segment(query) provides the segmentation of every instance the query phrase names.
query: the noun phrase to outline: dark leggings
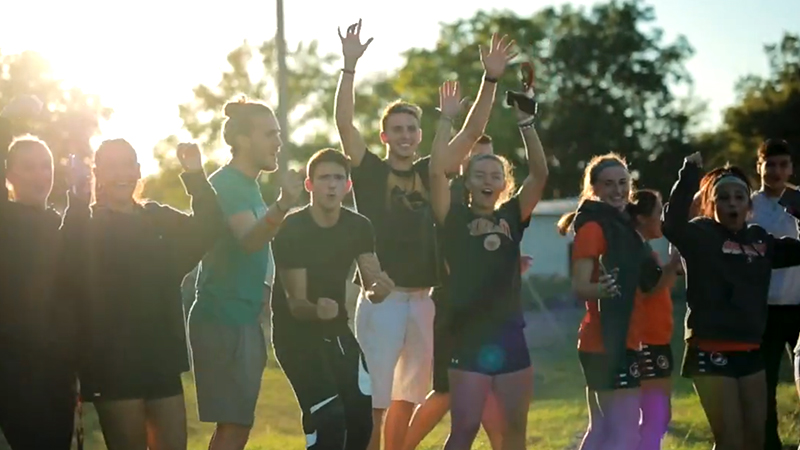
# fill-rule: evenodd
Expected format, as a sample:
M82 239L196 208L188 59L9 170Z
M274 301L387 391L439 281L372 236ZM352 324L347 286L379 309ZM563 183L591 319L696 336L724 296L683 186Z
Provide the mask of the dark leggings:
M276 358L291 384L300 407L307 450L366 450L372 434L372 405L370 379L361 350L354 336L348 332L340 335L313 339L307 337L274 335L273 340Z
M74 390L68 381L60 380L47 380L33 381L22 376L15 379L1 380L0 396L0 429L12 450L69 450L72 442L76 399Z

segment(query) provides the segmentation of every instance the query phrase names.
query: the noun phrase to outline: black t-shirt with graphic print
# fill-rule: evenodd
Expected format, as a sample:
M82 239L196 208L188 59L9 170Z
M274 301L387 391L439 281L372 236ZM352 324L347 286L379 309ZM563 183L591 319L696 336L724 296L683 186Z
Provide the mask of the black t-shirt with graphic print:
M467 205L453 202L444 223L444 255L450 270L448 284L450 288L449 306L451 323L458 324L458 329L451 330L457 335L462 333L478 340L484 337L496 334L504 326L524 326L520 297L521 289L520 244L525 229L529 224L529 220L522 221L519 199L517 195L503 204L489 217L476 216Z
M408 288L425 288L439 285L440 280L441 264L439 259L434 221L429 198L429 158L423 158L416 161L410 171L393 170L388 163L367 150L360 165L352 169L354 194L358 211L370 219L375 229L377 254L384 270L397 286ZM358 284L358 273L355 280Z
M276 274L271 303L273 334L290 333L294 336L315 335L337 335L348 328L348 318L345 306L347 281L351 268L359 255L375 252L374 233L370 221L362 215L343 207L338 222L332 227L321 227L313 219L308 206L287 216L272 243L272 248L276 269ZM339 303L339 315L330 321L297 319L290 313L284 286L277 271L290 269L307 269L307 294L309 302L316 303L319 298L329 298Z

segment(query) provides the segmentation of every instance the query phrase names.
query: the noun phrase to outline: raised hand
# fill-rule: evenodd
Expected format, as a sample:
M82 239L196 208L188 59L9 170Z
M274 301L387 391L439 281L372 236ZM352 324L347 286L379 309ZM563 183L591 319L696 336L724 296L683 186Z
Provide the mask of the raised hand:
M337 302L329 298L319 298L316 305L316 312L319 319L324 320L331 320L337 317L339 310L339 306Z
M364 52L374 39L370 37L366 42L362 44L360 36L362 21L360 18L357 23L348 26L345 36L343 36L339 27L337 29L342 45L342 51L345 61L354 63L362 56Z
M296 205L304 188L304 176L296 170L292 169L286 171L282 176L280 193L277 202L282 210L286 211Z
M522 255L520 259L521 270L521 274L525 274L530 268L532 265L533 261L533 257L526 255Z
M703 162L702 155L698 152L694 152L685 158L686 162L690 163L702 168L703 164Z
M381 272L376 278L369 290L368 295L368 299L373 303L380 303L391 294L395 287L395 284L386 272Z
M86 162L76 155L72 154L69 158L70 162L70 169L67 175L67 182L73 195L79 199L88 203L91 197L91 169Z
M462 110L465 105L465 99L462 100L460 90L460 86L458 82L448 80L443 83L439 90L439 107L441 114L445 117L452 119L456 117Z
M22 95L12 98L10 103L6 105L0 113L0 117L12 119L27 119L35 117L39 115L43 107L42 103L35 95Z
M487 77L498 78L502 76L508 64L517 54L513 52L514 40L510 40L506 34L499 38L497 33L493 33L490 45L488 49L480 45L480 54L482 63Z
M176 150L177 155L182 169L186 172L195 172L202 171L203 169L201 152L197 144L193 143L179 143Z

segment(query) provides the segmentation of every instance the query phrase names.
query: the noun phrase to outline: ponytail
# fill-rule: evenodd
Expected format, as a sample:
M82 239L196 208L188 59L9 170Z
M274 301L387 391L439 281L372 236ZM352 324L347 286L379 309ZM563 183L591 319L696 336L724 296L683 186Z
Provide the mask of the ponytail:
M556 226L558 231L560 235L565 236L567 235L574 221L577 214L576 211L572 211L561 216Z

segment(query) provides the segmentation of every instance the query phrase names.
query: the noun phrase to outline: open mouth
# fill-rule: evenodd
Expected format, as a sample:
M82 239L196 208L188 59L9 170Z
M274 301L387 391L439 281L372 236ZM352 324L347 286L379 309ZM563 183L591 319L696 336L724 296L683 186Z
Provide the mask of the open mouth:
M481 194L487 197L491 197L494 193L495 192L491 189L489 188L485 188L481 190Z
M739 213L735 211L733 211L728 213L728 217L733 220L734 220L738 219Z

